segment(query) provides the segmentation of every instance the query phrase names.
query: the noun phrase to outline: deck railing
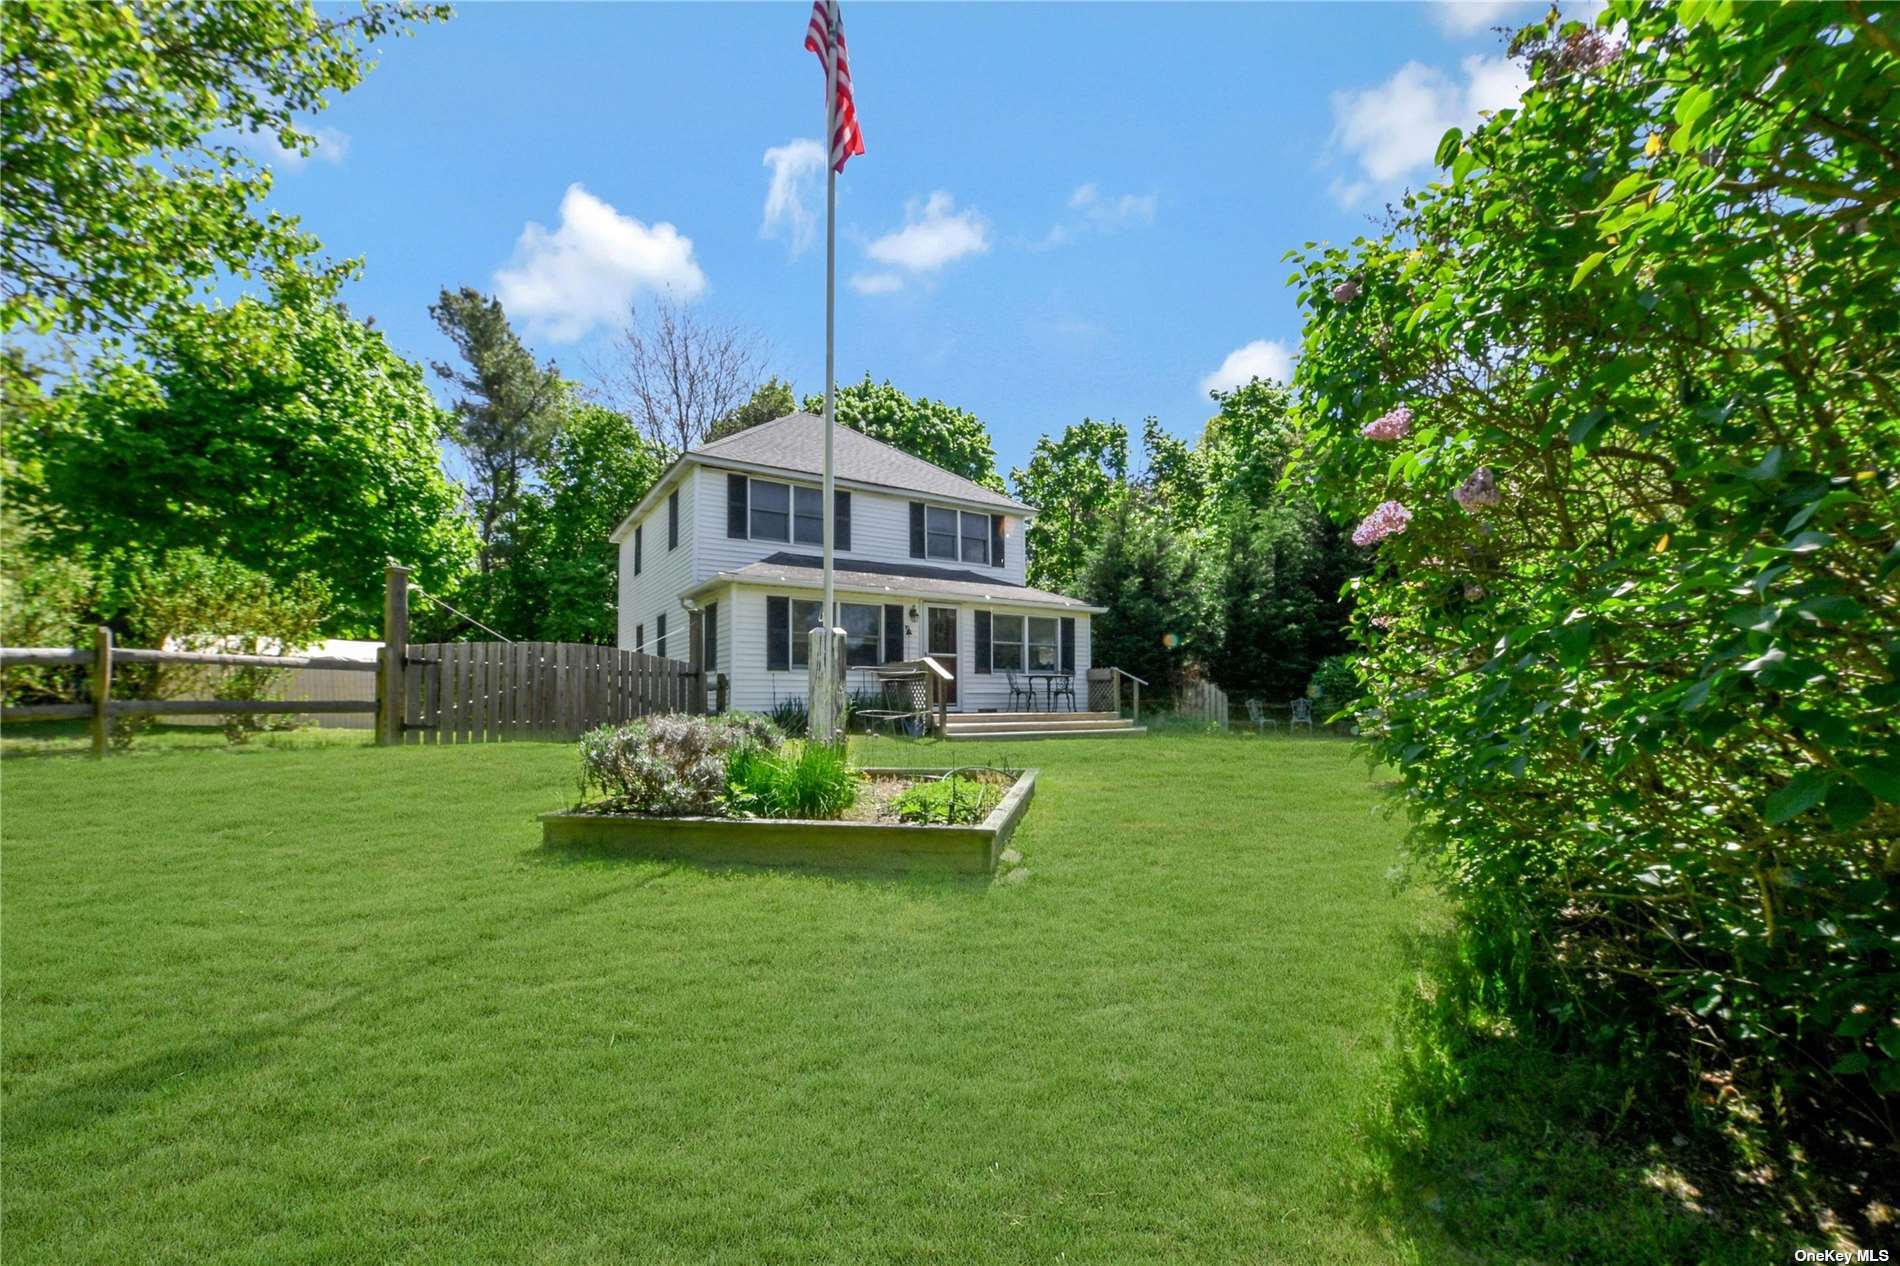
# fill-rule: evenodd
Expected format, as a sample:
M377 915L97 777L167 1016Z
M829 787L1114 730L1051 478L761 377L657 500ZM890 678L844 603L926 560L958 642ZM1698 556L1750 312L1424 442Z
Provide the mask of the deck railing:
M1088 675L1089 689L1089 710L1120 712L1123 683L1132 688L1132 715L1134 723L1139 724L1140 695L1141 687L1150 683L1117 667L1090 668Z

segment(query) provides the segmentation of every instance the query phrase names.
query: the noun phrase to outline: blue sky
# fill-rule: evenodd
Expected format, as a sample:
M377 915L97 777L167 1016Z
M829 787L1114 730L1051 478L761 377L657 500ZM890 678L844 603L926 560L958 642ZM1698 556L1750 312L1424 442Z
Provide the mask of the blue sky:
M1385 196L1430 177L1430 154L1444 128L1514 99L1522 84L1491 27L1537 16L1534 3L898 5L845 0L845 20L867 150L839 180L839 380L872 376L973 410L991 426L1003 470L1023 461L1038 436L1090 415L1136 424L1152 413L1178 434L1195 435L1209 413L1206 386L1257 371L1283 375L1299 326L1282 253L1306 240L1343 240L1367 229ZM311 123L324 142L311 159L278 158L274 206L301 216L334 256L361 256L366 274L346 295L357 315L373 315L400 353L426 361L450 355L425 309L445 284L500 293L537 353L580 380L625 306L667 287L710 315L755 327L771 344L770 366L805 392L823 388L822 68L801 46L808 4L779 4L466 3L453 20L386 44L370 78Z

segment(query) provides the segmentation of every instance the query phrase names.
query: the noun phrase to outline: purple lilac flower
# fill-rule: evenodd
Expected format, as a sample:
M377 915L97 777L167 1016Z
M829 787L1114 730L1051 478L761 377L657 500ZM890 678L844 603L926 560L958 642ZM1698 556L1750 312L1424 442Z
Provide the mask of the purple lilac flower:
M1362 428L1362 436L1375 441L1396 441L1410 434L1414 415L1408 406L1401 405L1384 414Z
M1332 298L1335 303L1343 305L1351 303L1361 292L1361 285L1357 280L1348 279L1335 287L1332 291Z
M1404 532L1411 519L1411 512L1398 501L1387 501L1382 503L1359 524L1352 535L1352 540L1355 545L1362 547L1373 545L1386 537Z
M1453 492L1453 498L1466 513L1476 513L1479 509L1498 506L1501 502L1502 495L1490 468L1480 466Z

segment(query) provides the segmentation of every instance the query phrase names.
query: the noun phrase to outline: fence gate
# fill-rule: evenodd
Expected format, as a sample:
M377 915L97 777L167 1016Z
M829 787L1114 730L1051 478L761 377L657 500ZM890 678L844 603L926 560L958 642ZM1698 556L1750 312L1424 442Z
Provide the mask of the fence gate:
M605 646L543 642L451 642L406 645L403 661L402 743L461 743L536 738L573 738L594 727L659 713L706 709L700 671L678 661Z

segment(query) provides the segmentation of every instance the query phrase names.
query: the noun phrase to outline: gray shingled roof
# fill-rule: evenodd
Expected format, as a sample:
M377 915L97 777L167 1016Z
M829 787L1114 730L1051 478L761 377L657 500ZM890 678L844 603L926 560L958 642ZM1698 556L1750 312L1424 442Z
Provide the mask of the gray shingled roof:
M834 584L838 589L999 603L1052 607L1088 613L1101 610L1082 601L967 570L892 563L854 562L850 568L834 568ZM822 589L822 560L818 557L779 552L755 563L715 576L697 588L702 589L734 580L742 583Z
M834 473L840 479L978 504L1021 513L1035 512L1020 502L841 424L834 433ZM688 454L714 463L723 460L817 475L822 473L823 419L807 412L795 412L693 450Z

